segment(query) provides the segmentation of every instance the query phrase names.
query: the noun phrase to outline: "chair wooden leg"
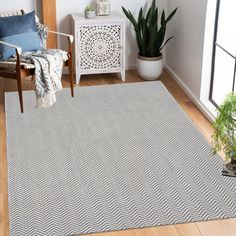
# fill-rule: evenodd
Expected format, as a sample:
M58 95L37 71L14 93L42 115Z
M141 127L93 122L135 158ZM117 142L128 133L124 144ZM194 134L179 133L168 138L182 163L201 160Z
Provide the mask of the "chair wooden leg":
M71 97L74 97L74 84L73 86L74 82L74 78L73 73L72 65L69 61L69 67L68 65L69 71L70 83L71 93Z
M35 75L32 75L31 78L31 82L34 82L35 78Z
M69 74L70 80L71 96L74 97L74 85L73 87L74 82L73 67L73 61L72 48L72 44L73 40L70 38L72 37L68 37L68 44L69 42L68 52L69 56L68 63Z
M18 75L17 78L17 82L18 92L20 105L21 113L24 113L23 104L23 100L22 85L21 76Z
M17 59L16 68L16 73L17 85L19 98L21 113L25 112L24 111L23 106L23 100L22 85L22 81L21 76L22 78L21 74L22 75L21 71L20 62L20 53L18 47L16 50Z

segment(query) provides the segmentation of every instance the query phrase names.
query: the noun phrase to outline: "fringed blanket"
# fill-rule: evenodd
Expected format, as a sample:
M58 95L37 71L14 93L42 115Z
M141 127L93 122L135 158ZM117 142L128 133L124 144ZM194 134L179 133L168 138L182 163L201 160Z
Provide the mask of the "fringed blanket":
M36 107L43 107L43 108L51 106L56 102L56 97L55 93L62 89L61 79L62 75L62 70L64 62L68 60L68 56L67 52L57 49L48 49L43 51L31 52L26 52L21 55L21 61L23 62L30 63L34 64L35 68L35 87L36 99L37 99L36 103Z

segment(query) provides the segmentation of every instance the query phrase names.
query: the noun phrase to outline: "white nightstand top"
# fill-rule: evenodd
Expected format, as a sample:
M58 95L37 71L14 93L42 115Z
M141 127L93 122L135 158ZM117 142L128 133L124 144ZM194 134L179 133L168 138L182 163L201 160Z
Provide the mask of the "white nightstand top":
M85 18L85 14L84 13L80 13L74 14L71 15L74 20L76 21L80 20L78 21L87 21L85 22L89 21L93 22L102 21L106 22L106 21L110 22L114 20L125 20L124 16L123 16L118 12L111 12L111 14L104 16L96 16L93 18Z

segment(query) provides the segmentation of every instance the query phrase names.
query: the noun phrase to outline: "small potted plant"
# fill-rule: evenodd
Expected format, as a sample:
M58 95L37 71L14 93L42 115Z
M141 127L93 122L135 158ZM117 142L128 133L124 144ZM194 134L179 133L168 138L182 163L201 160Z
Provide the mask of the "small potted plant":
M214 126L215 130L212 136L213 151L215 153L222 150L225 154L226 158L223 169L222 173L223 175L236 177L236 96L232 93L227 96L227 97L223 103L219 108L218 115L214 123L213 124L213 128Z
M85 17L88 18L94 18L95 16L95 8L92 6L90 5L86 7L85 10Z
M156 80L162 74L163 66L163 60L161 51L163 48L173 37L168 38L165 42L166 28L167 24L172 18L175 14L177 10L177 7L167 18L164 9L162 12L161 18L159 24L158 13L158 9L156 6L155 0L153 0L151 5L146 14L141 7L137 21L130 11L126 10L122 5L123 12L133 25L136 35L137 42L139 50L137 61L137 71L140 77L146 80Z

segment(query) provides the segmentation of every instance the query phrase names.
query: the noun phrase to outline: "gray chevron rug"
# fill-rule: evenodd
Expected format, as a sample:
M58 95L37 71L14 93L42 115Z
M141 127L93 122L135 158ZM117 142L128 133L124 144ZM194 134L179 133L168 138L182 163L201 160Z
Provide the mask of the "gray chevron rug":
M66 89L57 94L57 102L55 106L42 110L34 109L35 99L34 92L24 92L25 114L20 113L17 93L7 93L5 98L7 131L7 155L9 167L9 201L10 229L11 235L62 236L145 227L236 217L236 178L221 177L222 162L219 156L213 156L209 144L199 133L161 82L148 82L119 85L113 85L89 87L83 87L76 90L75 98L70 98L70 92Z

